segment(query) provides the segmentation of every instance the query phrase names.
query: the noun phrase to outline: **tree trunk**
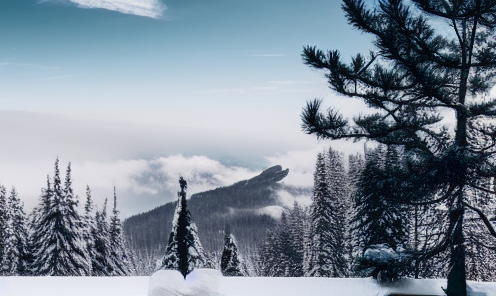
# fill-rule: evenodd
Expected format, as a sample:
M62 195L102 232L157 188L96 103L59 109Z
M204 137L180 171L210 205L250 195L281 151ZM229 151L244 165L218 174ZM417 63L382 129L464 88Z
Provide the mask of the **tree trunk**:
M447 291L446 289L447 296L467 296L465 261L465 251L463 231L463 223L464 211L462 207L459 207L451 211L450 216L450 223L455 223L452 235L451 253L450 260L450 267L447 282Z

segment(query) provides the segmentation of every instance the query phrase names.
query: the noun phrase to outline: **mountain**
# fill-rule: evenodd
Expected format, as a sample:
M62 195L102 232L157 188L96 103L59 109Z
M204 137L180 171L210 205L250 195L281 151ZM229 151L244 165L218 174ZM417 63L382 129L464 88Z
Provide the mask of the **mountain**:
M298 188L287 185L281 182L289 173L289 169L284 170L278 165L269 168L251 179L238 182L232 185L192 195L188 202L193 222L197 224L200 241L207 252L220 252L223 245L223 233L227 225L236 238L240 252L246 254L252 251L265 235L267 230L274 227L282 212L293 204L287 200L292 198L309 197L311 193L310 188ZM127 218L123 223L124 233L131 249L135 252L149 256L160 256L167 246L176 202L171 202L144 213Z

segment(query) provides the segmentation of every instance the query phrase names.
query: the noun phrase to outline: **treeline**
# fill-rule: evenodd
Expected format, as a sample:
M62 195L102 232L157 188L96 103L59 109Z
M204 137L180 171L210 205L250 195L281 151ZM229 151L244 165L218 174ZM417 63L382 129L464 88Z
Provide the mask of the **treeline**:
M380 146L365 152L365 156L350 155L346 167L343 155L331 149L318 155L314 174L313 203L307 210L296 204L291 210L284 214L276 227L268 232L265 239L256 252L256 274L263 276L277 276L360 277L373 277L380 280L392 280L402 277L425 278L446 278L449 261L449 249L439 249L433 248L445 239L450 222L449 210L446 206L430 203L417 204L408 202L418 191L414 188L404 187L397 177L406 171L407 163L405 153L397 146ZM467 278L473 280L494 281L496 277L496 251L491 247L490 234L482 227L477 214L466 213L465 230L467 260L466 264ZM486 211L496 215L494 202L490 202L489 194L466 192Z
M47 176L47 186L43 188L39 203L28 217L25 213L22 205L14 186L7 197L5 186L0 186L0 275L10 276L121 276L133 273L132 263L133 259L125 247L114 186L114 200L112 213L109 218L106 211L107 199L101 210L96 210L93 203L90 188L86 189L86 199L82 213L78 212L78 197L74 195L72 187L71 167L68 163L64 182L62 182L59 170L59 159L55 163L53 179Z

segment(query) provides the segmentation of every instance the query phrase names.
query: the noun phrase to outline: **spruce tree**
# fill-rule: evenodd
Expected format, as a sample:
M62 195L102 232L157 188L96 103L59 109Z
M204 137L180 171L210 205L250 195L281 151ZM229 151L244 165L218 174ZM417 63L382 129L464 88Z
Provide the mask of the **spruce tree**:
M109 228L107 220L107 199L105 199L103 207L101 211L96 210L95 217L95 227L92 229L91 234L93 238L94 245L93 249L92 268L92 276L110 276L114 271L113 261L111 259Z
M202 246L198 238L196 225L191 222L191 215L187 206L186 195L187 183L182 176L179 180L181 190L178 194L179 198L177 202L175 213L173 218L172 227L166 252L161 261L160 269L171 269L180 271L184 278L195 268L202 268L205 264L205 259Z
M119 276L123 276L129 274L129 269L128 254L124 242L121 222L119 218L119 212L117 209L117 199L115 185L114 188L114 200L113 207L112 216L110 220L109 235L110 249L110 259L113 263L114 269L112 275Z
M47 175L47 184L46 188L42 188L40 203L34 208L29 221L29 250L30 258L29 263L30 274L35 275L39 275L38 273L40 266L38 265L44 263L41 261L36 261L34 256L43 252L46 242L45 234L50 231L49 225L46 221L52 203L53 193L49 175Z
M332 154L328 155L334 159L329 161L333 166L329 165L324 155L320 152L317 157L316 170L314 174L314 184L310 217L310 247L308 256L307 254L308 262L304 265L308 268L306 271L306 276L327 277L342 277L347 275L347 265L345 260L344 235L343 237L344 227L343 220L344 220L342 199L346 196L341 194L335 186L342 186L343 184L337 184L339 178L333 179L337 172L341 176L341 171L338 164L339 158L333 158L337 155ZM328 171L332 168L333 171Z
M288 226L290 238L291 245L290 266L290 271L289 276L294 277L300 277L304 275L303 266L304 262L305 244L305 238L307 230L306 226L308 222L308 218L304 209L295 201L291 210L288 215Z
M360 154L350 154L348 161L348 201L346 216L346 229L347 227L345 242L346 240L346 250L349 274L353 274L354 268L363 248L360 244L361 238L358 232L357 222L354 218L356 215L357 208L355 203L355 199L357 195L359 182L365 163L363 156Z
M53 188L51 195L47 195L48 205L47 213L42 212L39 218L39 231L41 232L36 234L34 243L36 246L34 253L33 272L37 275L64 276L85 276L90 274L90 265L82 237L82 224L81 219L77 211L77 202L72 190L72 182L70 164L68 166L64 186L62 187L58 165L58 157L55 162L55 168L53 182Z
M399 173L398 158L393 148L389 147L386 156L381 148L368 155L365 167L359 181L357 195L355 200L357 211L353 222L356 226L362 252L357 267L361 275L377 278L382 275L383 279L395 279L406 274L407 268L406 258L404 258L404 252L408 238L406 217L407 213L402 205L397 203L395 198L391 196L397 188L391 181L391 177ZM392 256L382 256L387 254ZM376 254L381 256L373 256Z
M28 274L27 250L28 236L26 216L23 209L23 205L18 197L17 192L13 186L8 199L8 205L6 209L6 236L4 252L2 260L2 274L10 276L22 276Z
M496 101L486 96L495 82L496 53L494 41L496 0L414 0L410 1L394 0L380 0L372 10L363 0L343 0L342 7L350 24L355 28L373 36L376 49L368 58L361 55L354 56L349 64L343 62L338 51L324 52L308 45L303 52L304 62L314 68L324 70L331 88L341 94L362 99L376 113L358 116L350 122L332 109L324 113L320 111L321 101L316 100L308 103L302 114L304 131L326 139L369 139L388 145L393 144L403 146L408 157L409 171L397 177L402 179L404 202L417 205L436 204L449 210L446 231L436 246L418 255L423 258L430 258L448 250L450 254L447 291L448 296L466 296L466 264L465 213L474 212L492 236L496 238L496 232L483 209L476 203L473 192L488 192L494 200L494 189L485 185L487 179L496 175L496 168L494 164L496 126L488 122L496 115ZM443 121L440 111L450 119ZM454 126L454 131L450 132L450 126Z
M86 251L90 262L91 268L91 274L93 274L93 263L95 260L96 253L95 252L95 243L96 223L94 216L93 218L94 213L94 209L92 196L90 187L87 184L86 191L86 199L84 207L84 214L82 218L83 225L82 238L85 243Z
M7 237L6 233L7 219L7 197L6 188L2 185L0 185L0 259L2 259L4 255L5 249L5 245ZM0 275L3 275L3 259L0 265Z
M347 206L349 206L349 202L347 178L344 166L343 156L338 152L330 147L328 150L327 165L328 183L331 196L332 210L332 214L330 217L330 225L333 236L332 249L334 260L334 277L346 277L348 274L348 265L345 257L346 255L345 235L347 231L346 216Z
M238 253L238 250L236 244L235 238L229 230L226 230L225 233L223 250L221 256L221 271L224 276L242 276L247 275L243 265L243 261Z

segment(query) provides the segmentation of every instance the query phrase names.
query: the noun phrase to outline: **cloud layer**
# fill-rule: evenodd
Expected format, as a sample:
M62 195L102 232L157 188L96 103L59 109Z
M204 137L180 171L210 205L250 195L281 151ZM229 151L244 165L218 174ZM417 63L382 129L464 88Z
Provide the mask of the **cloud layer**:
M130 14L147 17L154 18L160 18L163 14L167 7L158 0L68 0L73 3L74 3L83 8L98 8L116 11L121 13Z

